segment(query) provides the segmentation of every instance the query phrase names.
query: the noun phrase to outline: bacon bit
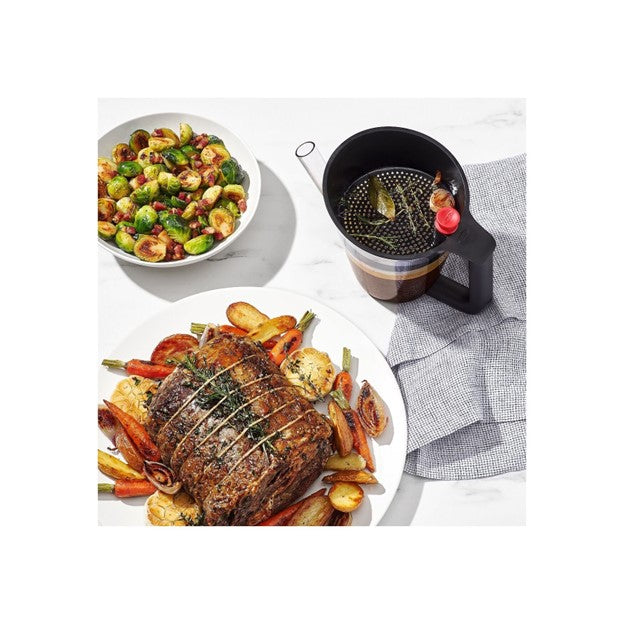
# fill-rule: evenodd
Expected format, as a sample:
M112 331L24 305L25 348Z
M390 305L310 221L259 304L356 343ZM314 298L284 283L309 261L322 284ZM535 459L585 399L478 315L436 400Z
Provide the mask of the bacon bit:
M164 210L168 207L165 204L159 201L155 201L153 204L153 206L154 210L159 211Z
M130 226L126 226L125 230L128 234L132 235L136 234L136 230L135 228Z
M225 237L224 236L221 232L217 231L215 231L214 235L216 240L221 240Z
M155 224L151 231L152 234L157 235L163 231L163 226L159 224Z
M147 180L146 176L143 174L139 174L137 177L137 181L139 184L143 184L148 181Z
M245 212L247 208L247 204L245 199L242 199L238 201L237 205L242 214L243 213Z
M210 173L207 179L207 182L208 186L214 186L215 184L216 179L214 173Z
M173 214L177 215L181 215L182 214L182 210L177 208L171 208L170 212Z
M199 221L194 221L189 224L189 227L194 230L197 229L199 229L201 225Z
M197 216L201 216L205 214L205 210L202 208L196 208L196 210L195 212Z
M214 235L215 233L215 229L212 227L206 227L200 231L203 232L201 233L208 235Z
M198 208L203 210L204 208L208 208L209 206L209 200L205 199L202 199L198 201Z
M178 194L178 198L182 200L186 200L187 198L187 194L185 192L181 192Z
M119 222L123 220L124 214L118 211L119 212L116 212L112 219L112 221L114 224L118 224Z
M153 136L159 137L163 137L164 135L162 129L155 129L153 133Z

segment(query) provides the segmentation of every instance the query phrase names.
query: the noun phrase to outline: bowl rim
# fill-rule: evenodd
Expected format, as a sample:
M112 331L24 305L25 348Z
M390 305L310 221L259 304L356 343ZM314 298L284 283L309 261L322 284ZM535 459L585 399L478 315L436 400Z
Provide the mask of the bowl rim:
M232 235L217 244L214 248L203 254L195 256L190 255L181 260L169 262L156 262L152 263L144 261L131 254L122 251L113 244L98 237L98 245L120 260L139 266L164 269L179 268L212 258L224 251L235 241L250 224L258 208L262 187L261 173L257 159L247 143L237 134L221 123L194 113L186 113L166 111L142 115L122 122L110 128L98 138L98 153L100 141L123 125L136 123L154 118L170 115L177 116L182 120L186 117L199 119L219 127L225 130L240 143L247 152L253 164L253 171L246 170L249 177L255 176L254 182L257 178L257 191L248 203L245 222L239 221L239 225Z

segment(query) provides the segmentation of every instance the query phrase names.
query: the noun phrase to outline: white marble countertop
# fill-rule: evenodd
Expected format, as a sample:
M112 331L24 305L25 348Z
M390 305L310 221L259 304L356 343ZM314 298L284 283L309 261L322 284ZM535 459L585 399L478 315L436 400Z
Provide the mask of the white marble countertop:
M99 248L99 356L104 357L132 328L173 301L206 290L231 286L269 286L292 290L318 299L346 314L386 353L395 315L394 306L371 299L356 282L318 191L294 155L295 147L305 140L314 140L325 158L351 134L371 126L394 125L412 128L431 135L450 149L462 164L488 161L525 152L525 100L506 99L402 100L175 100L131 100L99 100L99 135L128 119L152 113L181 111L214 119L243 138L259 162L262 179L262 192L259 210L250 228L220 256L209 261L214 270L207 270L202 262L177 270L160 271L126 263ZM404 474L396 497L381 523L391 525L524 525L525 519L525 472L516 472L485 479L452 482L427 480Z

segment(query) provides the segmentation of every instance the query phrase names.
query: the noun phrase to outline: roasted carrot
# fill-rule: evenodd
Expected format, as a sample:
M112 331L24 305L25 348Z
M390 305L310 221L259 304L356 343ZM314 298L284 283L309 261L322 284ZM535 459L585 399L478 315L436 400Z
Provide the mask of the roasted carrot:
M263 343L263 348L268 351L271 351L276 344L277 344L277 340L273 339L269 339Z
M357 412L351 409L349 403L341 390L333 390L330 394L342 409L346 420L353 437L353 448L364 458L368 471L375 472L375 465L373 456L368 444L366 432L363 427Z
M124 429L143 457L152 461L160 461L160 452L158 448L152 441L149 435L145 429L135 418L128 414L112 403L105 400L104 402Z
M244 330L237 327L226 325L219 325L219 329L222 333L226 333L233 334L239 336L246 336L248 332Z
M302 504L308 500L325 494L326 488L322 488L305 498L289 506L258 525L259 526L281 526L287 523L296 512L300 508Z
M162 379L166 377L174 371L176 367L172 365L155 364L149 361L134 359L124 362L119 360L103 359L102 365L112 368L124 369L130 375L135 375L152 379Z
M154 350L150 359L152 363L161 365L166 364L168 360L183 360L186 353L198 347L198 339L189 334L175 334L167 337L160 341Z
M106 406L98 406L98 425L101 430L120 452L128 464L134 469L138 471L142 471L144 459L121 425Z
M146 496L153 494L156 490L156 487L147 480L133 480L119 479L114 484L110 483L98 483L98 493L111 493L120 498Z
M342 370L336 377L334 381L333 390L342 390L342 391L347 401L350 401L353 389L353 381L350 373L351 357L351 352L347 347L343 347Z
M279 339L269 354L272 361L279 366L288 355L297 349L298 349L302 342L303 336L302 332L298 329L291 329L285 333L283 337Z

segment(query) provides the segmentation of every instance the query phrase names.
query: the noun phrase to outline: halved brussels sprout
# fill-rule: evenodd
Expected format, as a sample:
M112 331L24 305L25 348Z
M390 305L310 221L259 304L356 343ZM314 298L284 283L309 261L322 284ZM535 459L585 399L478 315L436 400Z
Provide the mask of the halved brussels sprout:
M126 178L122 176L116 176L107 184L107 191L110 197L116 200L120 199L130 194L130 186Z
M132 218L135 214L138 207L132 200L130 197L124 197L119 200L116 205L118 211L123 214L128 215Z
M214 135L208 135L208 144L210 145L215 144L219 144L223 145L224 143L223 142L218 136Z
M158 214L150 205L144 205L136 213L134 221L134 226L138 234L143 234L151 231L158 219Z
M225 238L229 236L234 232L235 224L235 220L233 215L228 209L220 208L214 208L210 213L208 218L209 224Z
M110 240L115 236L117 229L115 225L109 222L105 221L98 221L98 233L99 237L105 240Z
M208 207L213 207L216 203L220 197L223 189L221 186L216 185L209 188L203 193L202 198L208 202Z
M181 189L181 184L179 180L172 173L166 172L161 172L158 177L158 183L160 187L166 192L170 194L177 194Z
M177 148L166 148L168 149L163 150L162 155L165 160L165 162L173 166L187 165L189 162L188 158L183 151Z
M117 206L114 200L107 198L99 198L98 201L98 221L110 221L113 217L117 211Z
M191 239L184 244L184 250L189 254L194 255L198 255L207 252L214 244L214 235L200 235L192 239Z
M197 207L197 201L191 201L186 207L181 215L183 219L187 220L191 220L195 215Z
M193 135L193 131L191 127L188 123L182 122L180 125L180 144L183 146L189 142Z
M210 148L216 155L212 162L217 165L218 165L222 162L229 160L231 157L229 152L223 144L219 144L215 143L210 145Z
M146 130L140 129L132 133L129 141L129 145L132 150L137 153L143 149L147 148L149 144L149 139L150 135Z
M103 181L98 177L98 199L100 198L104 198L108 197L107 187L107 183Z
M175 147L180 147L180 140L178 136L174 131L169 128L160 128L155 130L152 134L152 136L157 136L159 135L168 139L172 140Z
M189 144L185 144L187 145L183 145L180 149L190 160L191 156L201 153L195 147Z
M154 200L157 196L160 190L159 183L155 180L150 180L131 193L130 197L133 202L140 206L147 204Z
M104 182L109 183L117 174L117 167L115 163L111 160L107 158L98 158L98 178Z
M135 160L137 156L135 152L131 149L129 145L122 143L118 143L115 147L112 152L112 157L115 163L119 164L120 162L131 161Z
M166 149L175 147L176 144L174 140L166 137L158 137L150 136L149 141L149 148L150 148L158 152L161 152Z
M240 183L242 180L242 176L240 168L236 160L231 158L221 163L220 168L223 176L227 184L231 184L231 185Z
M202 197L204 191L201 187L195 191L193 191L190 195L191 200L195 201L199 201Z
M177 215L173 214L168 214L160 219L160 221L167 233L175 242L183 244L187 242L190 238L190 228L184 219Z
M223 189L223 196L235 202L237 202L242 199L246 199L246 195L245 191L241 185L235 184L227 184Z
M145 168L145 167L162 162L162 158L160 154L154 149L149 147L143 149L139 152L137 156L137 160L141 166Z
M240 217L240 211L236 203L231 200L222 197L216 204L214 208L218 208L227 210L231 213L234 218Z
M161 172L166 171L164 165L160 164L150 165L146 166L143 170L143 175L149 180L157 180L158 176Z
M142 185L138 177L134 177L136 178L132 178L129 180L129 184L132 190L135 191L141 187Z
M119 163L117 167L118 174L130 178L137 176L142 173L143 168L139 162L135 161L125 161Z
M133 253L134 249L135 241L131 235L126 232L122 230L118 230L115 235L115 242L119 248L128 253Z
M202 180L202 185L206 187L210 187L214 185L217 181L219 174L219 170L213 165L203 165L199 168L198 172L201 176Z
M166 244L161 240L155 236L149 235L143 235L138 238L134 246L134 254L142 260L149 262L159 262L165 258L167 250Z
M178 175L177 178L179 180L181 187L184 191L194 191L198 189L202 181L202 177L198 172L191 170L185 170Z
M200 158L204 164L209 165L213 164L213 161L217 156L216 152L212 148L211 146L207 146L201 151Z

